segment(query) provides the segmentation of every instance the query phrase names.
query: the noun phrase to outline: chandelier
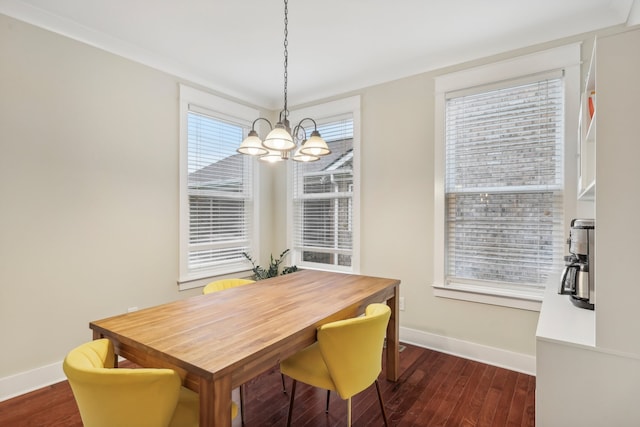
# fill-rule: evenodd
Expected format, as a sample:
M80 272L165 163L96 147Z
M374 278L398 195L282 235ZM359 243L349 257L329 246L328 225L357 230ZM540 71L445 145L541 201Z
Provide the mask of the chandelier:
M268 119L260 117L253 121L251 130L237 150L240 153L259 157L261 161L272 162L291 159L296 161L309 162L318 160L322 156L330 154L330 150L318 131L316 122L311 118L304 118L295 126L292 133L288 118L289 112L287 108L288 58L288 0L284 0L284 107L279 114L279 120L274 127ZM271 130L263 141L255 130L255 124L261 120L267 122ZM313 129L307 139L307 131L302 124L306 122L312 123Z

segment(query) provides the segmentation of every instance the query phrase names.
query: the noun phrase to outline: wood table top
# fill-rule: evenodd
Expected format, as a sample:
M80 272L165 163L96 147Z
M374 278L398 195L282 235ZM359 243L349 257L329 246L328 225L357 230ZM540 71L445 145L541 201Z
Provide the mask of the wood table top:
M92 322L89 327L96 333L113 338L124 346L149 355L157 366L159 360L167 361L166 366L179 367L190 373L206 379L214 379L218 376L233 374L233 387L238 386L271 366L264 366L263 360L273 364L275 351L278 359L283 359L315 341L315 330L320 324L361 314L369 303L385 301L393 297L400 280L358 275L308 270L301 271L205 295L201 295Z

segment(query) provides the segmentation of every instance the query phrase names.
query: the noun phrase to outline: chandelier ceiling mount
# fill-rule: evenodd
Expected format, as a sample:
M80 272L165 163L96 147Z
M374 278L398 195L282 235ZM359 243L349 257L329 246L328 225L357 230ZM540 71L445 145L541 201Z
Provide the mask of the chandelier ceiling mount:
M276 162L291 159L304 162L316 161L322 156L330 154L330 150L317 129L317 122L311 118L304 118L295 126L292 132L288 118L289 114L287 104L288 64L288 0L284 0L284 106L279 115L279 120L274 127L268 119L260 117L253 121L251 129L247 136L236 151L240 153L253 156L259 156L260 160L268 162ZM270 131L263 141L255 129L257 122L263 120L269 125ZM307 137L307 131L302 124L306 122L311 122L313 129Z

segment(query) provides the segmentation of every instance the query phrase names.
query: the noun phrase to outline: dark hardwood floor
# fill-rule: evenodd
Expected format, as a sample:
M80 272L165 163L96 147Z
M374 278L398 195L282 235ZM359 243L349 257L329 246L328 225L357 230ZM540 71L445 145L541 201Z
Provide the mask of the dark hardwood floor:
M534 426L535 377L406 344L400 355L400 380L395 383L385 380L383 371L380 382L390 426L492 426ZM0 403L0 426L12 427L33 426L64 426L73 427L82 425L68 382L62 382ZM286 426L289 395L282 392L279 369L275 368L249 382L245 388L246 426ZM346 426L346 402L332 393L329 415L324 412L326 392L298 383L292 426L319 427ZM353 398L353 427L384 426L374 386ZM290 392L291 382L287 378L287 388ZM238 416L233 425L240 425Z

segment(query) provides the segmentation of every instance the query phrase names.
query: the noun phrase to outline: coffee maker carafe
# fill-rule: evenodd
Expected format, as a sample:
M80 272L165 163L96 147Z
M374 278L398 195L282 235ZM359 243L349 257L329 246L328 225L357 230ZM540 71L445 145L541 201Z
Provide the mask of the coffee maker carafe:
M565 264L558 293L569 295L573 304L579 307L593 310L595 306L595 265L594 260L595 250L595 222L591 219L574 219L571 221L570 236L568 242L570 255L565 256Z

